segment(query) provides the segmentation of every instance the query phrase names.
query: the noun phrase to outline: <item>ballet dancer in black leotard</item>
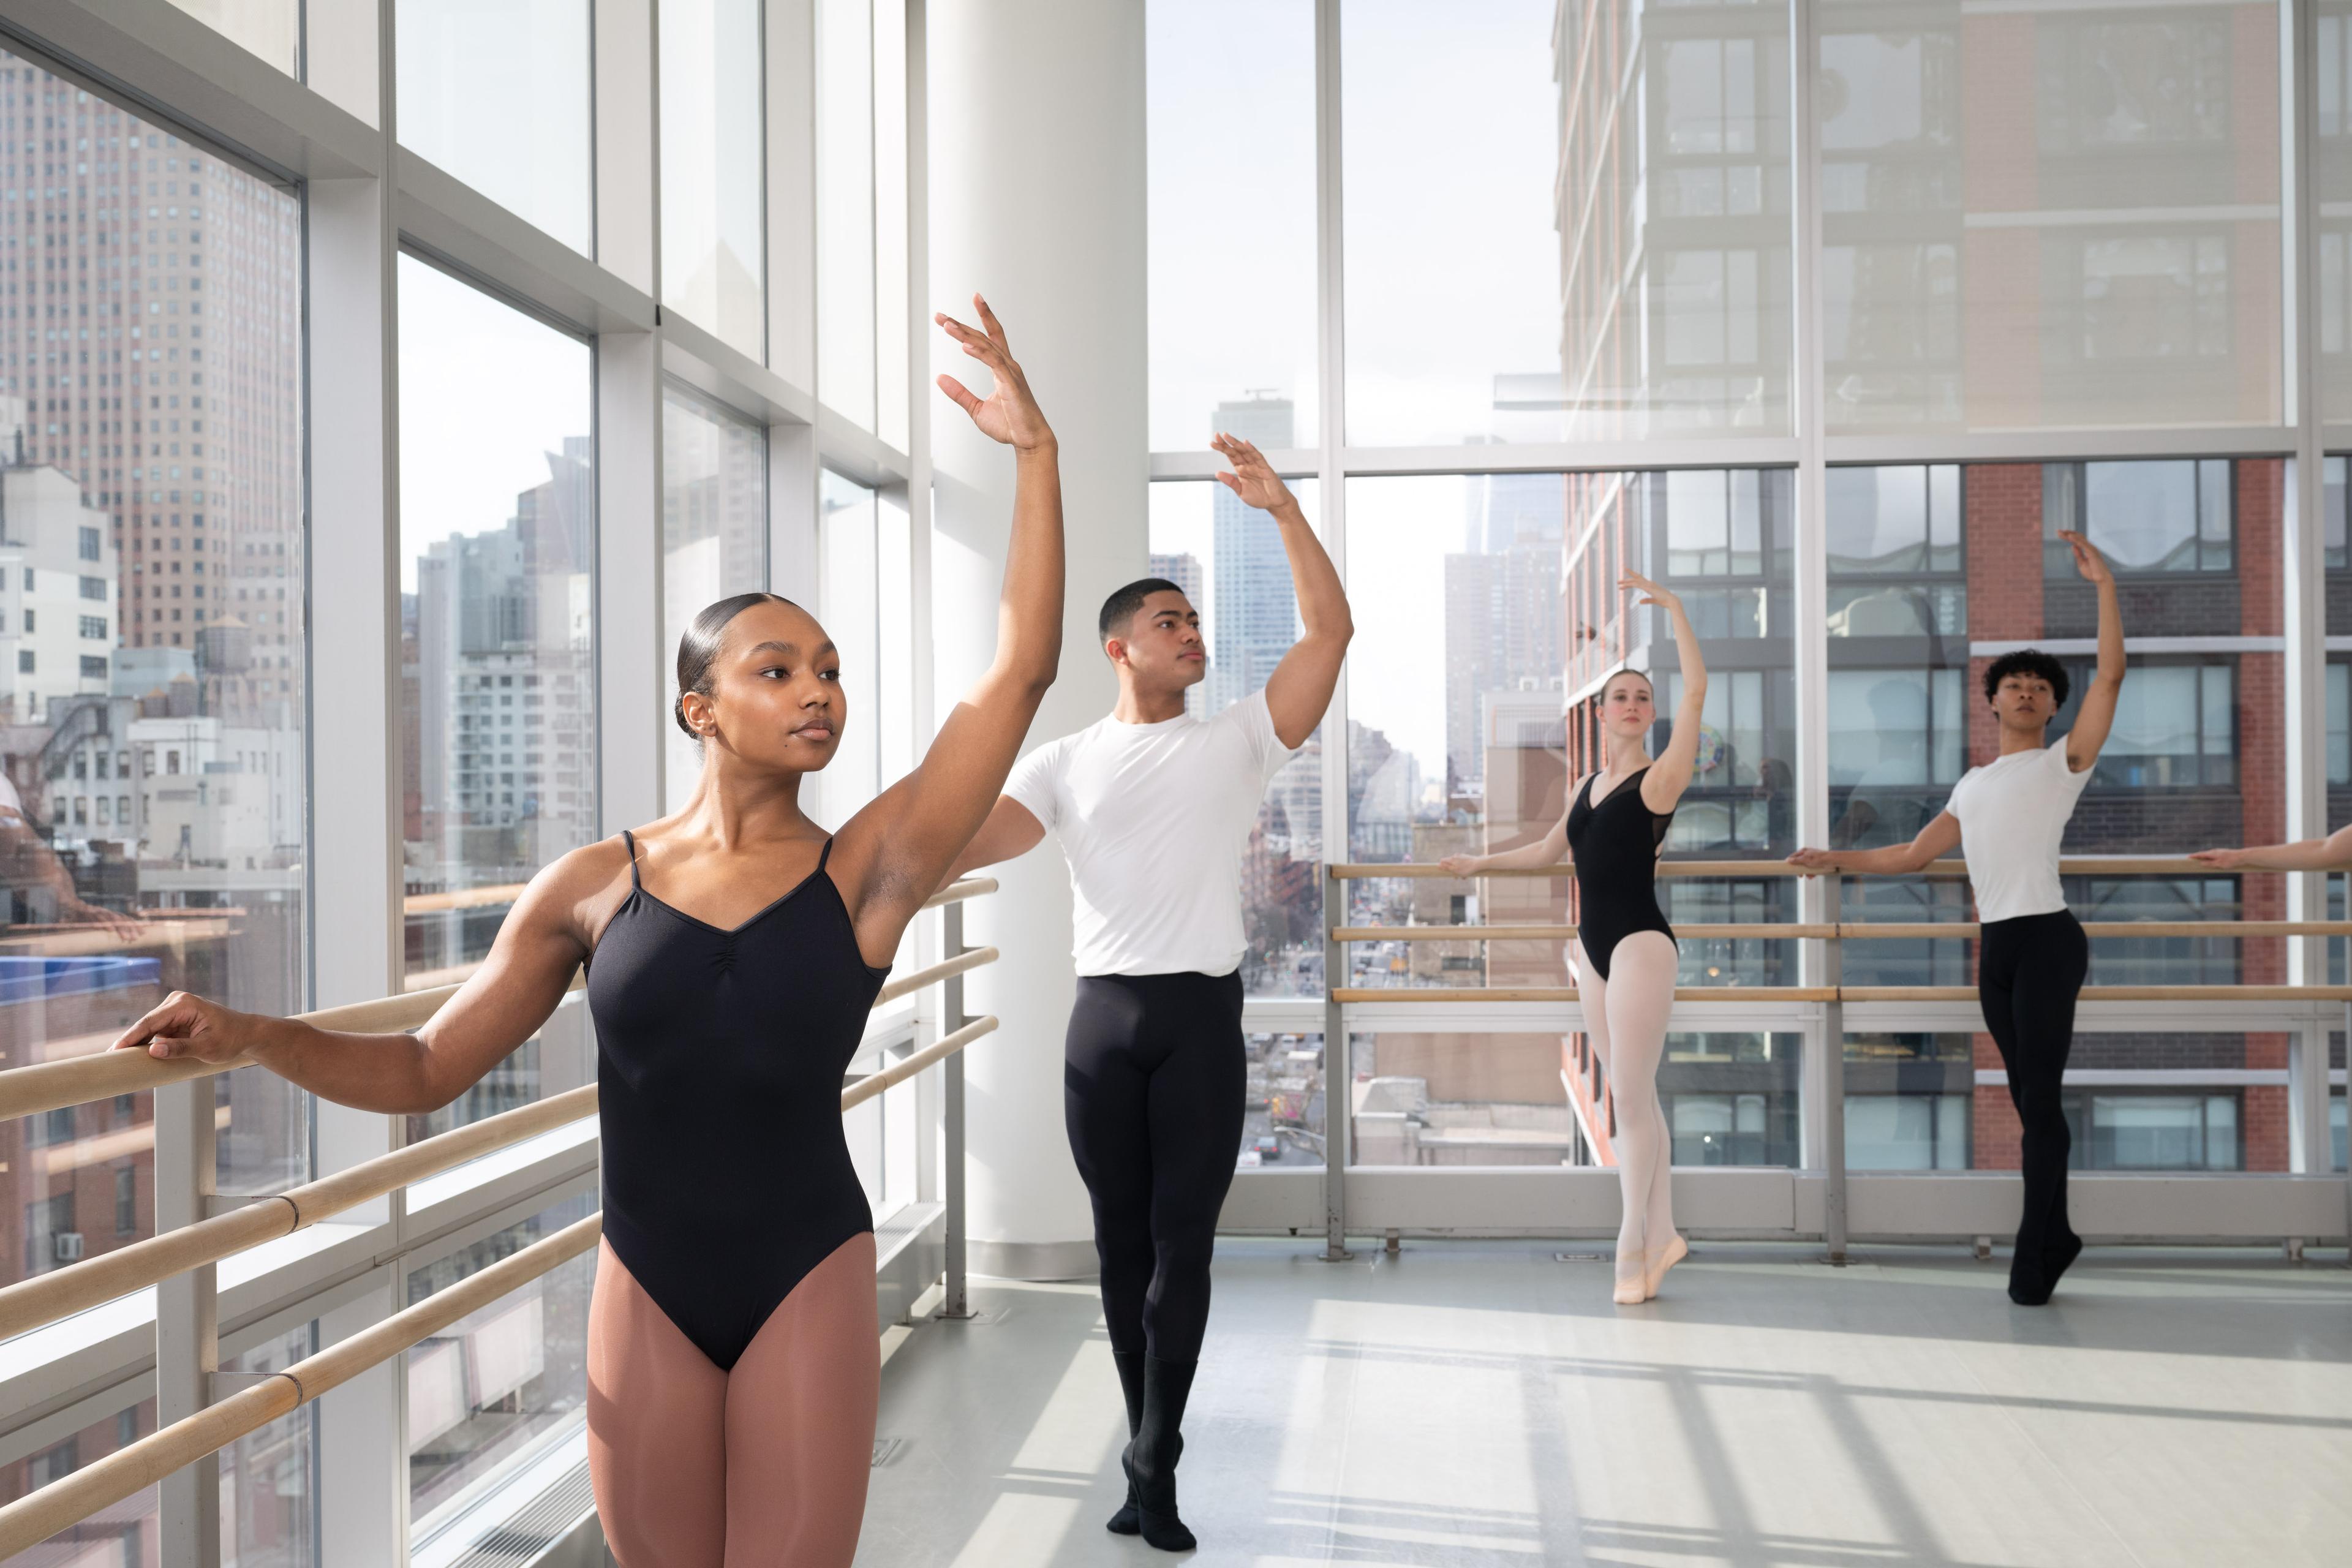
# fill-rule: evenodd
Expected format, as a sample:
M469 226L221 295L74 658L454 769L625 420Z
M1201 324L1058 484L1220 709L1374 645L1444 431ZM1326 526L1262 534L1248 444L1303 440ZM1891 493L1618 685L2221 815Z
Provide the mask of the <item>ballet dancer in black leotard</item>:
M1983 674L1984 695L2000 728L1999 755L1963 774L1941 812L1910 843L1862 850L1799 849L1789 861L1808 869L1895 875L1916 872L1956 847L1962 848L1978 911L1980 1007L2002 1059L2021 1131L2021 1207L2008 1294L2019 1305L2044 1305L2084 1245L2069 1220L2066 1181L2072 1138L2061 1099L2078 993L2087 974L2089 942L2066 903L2059 870L2062 837L2113 723L2126 665L2117 589L2108 564L2081 532L2063 531L2079 574L2097 588L2098 607L2097 671L2065 736L2048 743L2045 730L2067 700L2069 677L2056 658L2036 649L2014 650L1991 661Z
M704 767L689 804L669 817L568 854L530 880L476 974L415 1035L345 1035L244 1014L176 993L117 1042L158 1057L224 1061L246 1054L324 1098L364 1109L415 1114L446 1104L542 1026L583 963L599 1042L605 1227L589 1324L589 1449L600 1519L613 1553L627 1568L846 1567L855 1552L870 1463L878 1377L872 1222L840 1125L840 1083L903 931L989 812L1059 659L1064 556L1055 444L992 312L976 300L984 331L938 320L996 379L985 401L943 375L940 383L985 433L1017 448L1018 476L997 660L947 720L920 765L828 837L800 811L800 781L833 758L848 710L838 652L808 613L775 595L744 594L704 609L680 645L676 719L704 748Z
M1183 1444L1179 1429L1206 1327L1214 1226L1239 1153L1245 1085L1239 968L1244 951L1239 864L1266 784L1322 719L1352 629L1343 586L1294 498L1254 446L1224 436L1213 443L1235 470L1218 477L1247 504L1272 512L1288 555L1304 633L1262 689L1203 721L1188 717L1184 693L1206 673L1198 615L1175 584L1152 578L1127 585L1108 599L1097 625L1121 689L1111 716L1024 757L958 870L1023 854L1055 827L1071 867L1079 983L1066 1047L1065 1110L1073 1154L1092 1197L1107 1331L1128 1404L1129 1497L1107 1527L1170 1551L1195 1544L1177 1510L1173 1472Z
M1699 645L1678 597L1645 577L1628 573L1619 585L1643 595L1638 604L1661 606L1671 617L1678 652L1681 693L1668 744L1654 764L1643 742L1655 719L1654 693L1646 675L1622 669L1604 682L1597 700L1605 749L1603 769L1580 782L1564 819L1537 843L1491 856L1451 856L1440 864L1456 875L1554 865L1570 854L1579 890L1575 953L1578 994L1585 1028L1603 1065L1614 1112L1612 1147L1619 1172L1622 1209L1612 1300L1635 1305L1654 1296L1665 1273L1687 1253L1672 1216L1671 1134L1654 1088L1675 989L1678 948L1654 893L1654 867L1676 804L1693 778L1707 677Z

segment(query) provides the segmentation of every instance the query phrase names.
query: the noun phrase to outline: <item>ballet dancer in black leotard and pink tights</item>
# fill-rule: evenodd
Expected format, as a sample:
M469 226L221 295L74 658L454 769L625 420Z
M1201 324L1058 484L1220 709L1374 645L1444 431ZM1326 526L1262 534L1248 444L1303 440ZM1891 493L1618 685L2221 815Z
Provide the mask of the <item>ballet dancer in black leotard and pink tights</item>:
M2067 732L2058 742L2046 742L2046 727L2067 700L2069 675L2056 658L2037 649L2013 650L1991 661L1983 674L1984 695L1999 725L1999 755L1962 774L1943 811L1909 844L1859 850L1800 849L1789 860L1808 869L1896 875L1916 872L1955 847L1962 848L1978 910L1980 1007L2006 1068L2009 1092L2020 1121L2022 1200L2008 1294L2020 1306L2044 1305L2084 1245L2069 1223L2066 1182L2071 1136L2060 1097L2077 997L2087 973L2089 941L2065 902L2060 873L2061 839L2114 721L2126 662L2116 587L2108 565L2081 532L2061 532L2083 577L2096 586L2099 609L2096 673Z
M1612 1300L1635 1305L1654 1296L1664 1275L1687 1251L1671 1215L1671 1135L1654 1087L1675 989L1679 951L1654 892L1654 865L1676 805L1693 777L1707 678L1699 645L1677 595L1631 572L1620 583L1669 615L1676 643L1682 689L1667 746L1653 763L1643 742L1656 718L1653 683L1638 670L1620 670L1605 682L1598 697L1605 766L1578 783L1564 819L1537 843L1491 856L1450 856L1441 865L1457 875L1548 866L1571 856L1579 893L1574 962L1584 1026L1601 1061L1614 1111L1613 1152L1620 1173L1622 1207Z
M940 384L986 434L1016 448L1018 477L996 661L950 715L919 766L829 837L801 812L800 784L835 755L856 679L814 616L773 594L743 594L704 609L680 644L675 720L702 745L705 764L690 800L676 814L568 854L532 879L479 970L415 1036L337 1034L173 994L118 1042L160 1057L226 1060L246 1053L321 1097L362 1109L415 1114L447 1103L541 1027L584 963L599 1041L604 1232L588 1327L588 1458L605 1540L623 1568L848 1568L865 1501L879 1386L872 1220L841 1129L840 1086L902 931L990 811L1058 661L1064 549L1055 444L991 310L975 299L983 330L939 321L996 380L985 400L945 376Z

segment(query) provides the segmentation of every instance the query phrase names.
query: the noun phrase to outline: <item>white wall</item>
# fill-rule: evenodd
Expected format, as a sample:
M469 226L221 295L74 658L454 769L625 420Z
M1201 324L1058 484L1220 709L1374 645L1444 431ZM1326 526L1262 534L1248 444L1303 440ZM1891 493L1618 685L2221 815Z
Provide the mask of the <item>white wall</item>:
M1095 640L1095 616L1107 594L1148 568L1143 6L1062 0L1008 5L978 0L937 0L929 8L931 306L970 321L974 290L989 298L1059 439L1068 539L1069 587L1062 673L1029 735L1031 746L1085 726L1108 712L1117 689ZM968 1007L1001 1016L1004 1028L968 1055L971 1259L974 1271L1037 1278L1094 1273L1090 1215L1062 1129L1062 1041L1072 994L1070 901L1066 866L1054 841L997 871L1004 891L972 904L968 940L1001 945L1004 961L974 975ZM944 401L933 408L938 691L950 703L992 656L1014 462ZM933 366L968 379L972 363L941 335Z

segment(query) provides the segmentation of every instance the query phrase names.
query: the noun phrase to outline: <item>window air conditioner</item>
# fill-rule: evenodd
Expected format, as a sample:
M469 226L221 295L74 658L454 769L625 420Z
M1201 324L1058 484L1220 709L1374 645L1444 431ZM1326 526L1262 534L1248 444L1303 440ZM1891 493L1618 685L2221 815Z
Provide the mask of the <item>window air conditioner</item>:
M84 1236L79 1232L59 1232L53 1236L54 1257L56 1261L62 1264L80 1261L84 1255Z

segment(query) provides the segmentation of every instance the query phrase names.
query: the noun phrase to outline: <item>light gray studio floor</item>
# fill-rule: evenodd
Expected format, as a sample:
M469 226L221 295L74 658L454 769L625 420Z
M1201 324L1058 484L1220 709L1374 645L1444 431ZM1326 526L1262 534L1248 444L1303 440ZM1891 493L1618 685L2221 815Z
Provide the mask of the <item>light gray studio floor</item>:
M1382 1564L1964 1565L2331 1565L2352 1564L2352 1278L2339 1250L2297 1267L2274 1255L2094 1249L2072 1272L2055 1306L2029 1311L2005 1300L2005 1260L1980 1265L1956 1249L1874 1249L1836 1271L1801 1247L1701 1246L1646 1307L1613 1308L1606 1263L1558 1261L1559 1244L1427 1241L1338 1266L1311 1260L1307 1242L1226 1241L1218 1249L1211 1341L1192 1401L1180 1493L1202 1548L1180 1560L1101 1530L1124 1491L1116 1476L1124 1415L1092 1286L979 1283L980 1323L922 1322L897 1344L885 1369L879 1436L897 1445L875 1471L859 1565Z

